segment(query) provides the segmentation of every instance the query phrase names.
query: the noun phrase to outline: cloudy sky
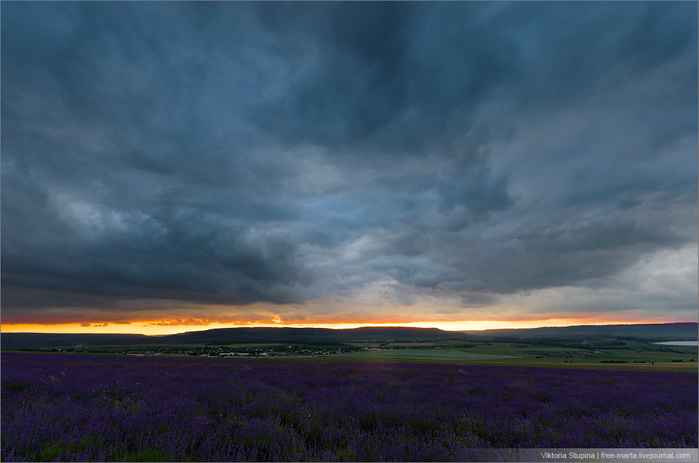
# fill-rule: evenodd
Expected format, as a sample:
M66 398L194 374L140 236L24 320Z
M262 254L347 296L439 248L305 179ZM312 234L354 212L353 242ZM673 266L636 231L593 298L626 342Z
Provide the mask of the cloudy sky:
M696 321L698 313L698 53L697 2L622 3L111 3L1 3L2 330L65 326L142 332L250 324L316 325L417 322L427 326L476 327L484 321L541 325L582 323Z

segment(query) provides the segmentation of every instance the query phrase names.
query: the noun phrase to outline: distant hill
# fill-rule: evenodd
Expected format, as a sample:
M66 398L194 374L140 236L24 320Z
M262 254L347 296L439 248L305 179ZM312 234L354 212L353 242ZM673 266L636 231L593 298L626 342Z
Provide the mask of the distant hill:
M33 333L3 333L0 338L0 345L5 349L38 348L65 348L97 346L146 345L176 345L203 344L208 345L263 342L340 344L351 342L383 342L387 341L402 342L437 341L445 339L460 339L468 337L462 333L445 331L435 328L383 327L366 327L342 330L318 328L290 328L286 327L270 328L259 327L253 328L242 327L205 330L160 336L105 334L55 334Z
M584 325L564 327L544 327L528 329L508 329L477 331L467 331L463 333L474 335L489 336L495 339L503 337L512 337L528 339L539 339L562 338L579 340L585 338L606 336L611 337L633 338L651 341L697 340L699 332L699 323L668 323L666 324L602 325Z
M0 337L0 346L4 349L35 348L70 347L104 346L111 345L137 345L152 344L160 338L157 337L135 334L102 334L28 333L2 333Z
M340 343L370 341L374 342L391 340L396 342L437 341L442 339L463 337L463 334L445 331L435 328L383 327L366 327L351 329L297 328L282 327L274 328L263 328L228 328L182 333L162 337L170 344L203 344L245 342L305 342L328 343Z
M32 333L3 333L0 337L0 346L4 349L43 348L68 348L93 346L188 345L192 344L205 345L264 342L340 344L354 342L423 342L449 340L474 341L521 340L526 341L560 339L565 341L610 337L651 341L697 340L699 328L697 323L671 323L665 324L609 325L585 325L566 327L547 327L528 329L493 330L460 332L446 331L434 328L390 327L365 327L341 330L317 328L229 328L190 332L161 336L151 336L127 334L54 334Z

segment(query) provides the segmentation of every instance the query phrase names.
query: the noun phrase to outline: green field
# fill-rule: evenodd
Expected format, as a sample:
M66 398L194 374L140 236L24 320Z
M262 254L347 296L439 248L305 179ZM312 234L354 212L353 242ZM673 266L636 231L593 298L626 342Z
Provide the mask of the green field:
M498 355L470 352L454 349L416 348L414 349L397 349L393 350L389 349L375 350L337 354L332 356L333 358L384 359L411 360L455 361L501 360L516 358L510 355Z
M324 356L324 360L341 359L352 361L380 361L419 362L472 363L506 366L526 366L591 369L696 372L698 368L696 347L674 347L672 352L654 349L582 349L570 347L554 347L530 345L515 345L508 343L475 346L470 348L450 348L423 345L407 348L403 347L406 343L400 343L402 348L388 348Z
M481 346L465 349L469 352L498 355L505 355L516 356L523 362L570 363L584 363L582 364L617 362L623 361L633 365L639 365L657 363L673 363L673 360L680 360L686 362L697 359L697 347L675 347L667 352L656 348L650 349L638 348L600 349L592 349L565 347L527 346L518 346L510 344L494 344L490 346Z

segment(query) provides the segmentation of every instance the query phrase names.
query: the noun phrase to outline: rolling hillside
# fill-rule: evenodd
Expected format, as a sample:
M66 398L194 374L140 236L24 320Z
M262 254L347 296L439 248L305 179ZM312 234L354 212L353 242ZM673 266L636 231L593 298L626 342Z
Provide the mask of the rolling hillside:
M529 329L495 330L461 332L445 331L435 328L384 327L367 327L340 330L316 328L238 328L216 329L161 336L152 336L125 334L54 334L32 333L3 333L0 337L0 346L4 349L105 346L170 345L212 345L265 342L320 344L341 344L355 342L429 342L449 340L474 341L529 341L558 339L569 340L589 339L606 337L622 339L648 341L697 340L698 323L672 323L668 324L625 325L588 325L565 327L549 327Z

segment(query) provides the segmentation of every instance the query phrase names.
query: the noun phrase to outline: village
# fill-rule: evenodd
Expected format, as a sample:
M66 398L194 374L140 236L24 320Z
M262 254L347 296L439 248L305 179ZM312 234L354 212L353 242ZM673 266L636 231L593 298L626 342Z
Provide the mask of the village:
M367 348L355 348L348 346L339 347L296 345L285 345L287 346L244 347L210 346L191 348L154 348L147 350L122 350L121 353L132 356L157 356L161 355L190 356L202 356L226 358L246 357L250 358L271 357L312 356L317 356L338 354L361 350L365 350ZM86 348L84 352L90 352Z

